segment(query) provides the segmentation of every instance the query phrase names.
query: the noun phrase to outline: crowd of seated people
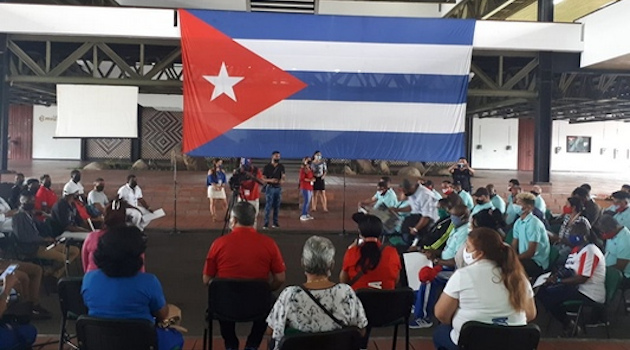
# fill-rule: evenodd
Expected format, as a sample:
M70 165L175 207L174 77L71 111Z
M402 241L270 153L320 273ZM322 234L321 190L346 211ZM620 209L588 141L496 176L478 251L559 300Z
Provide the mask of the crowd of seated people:
M303 249L301 263L306 279L301 285L286 287L273 304L271 292L280 290L286 279L286 267L279 248L272 239L257 232L254 227L256 210L249 202L239 202L233 207L230 220L232 232L215 240L208 252L202 276L206 285L216 278L263 279L269 281L271 311L266 318L254 321L244 349L259 349L266 331L276 345L284 336L297 332L320 332L354 326L361 330L365 349L371 329L356 291L362 289L393 289L408 284L400 255L401 251L421 251L432 263L436 275L421 282L409 328L429 328L438 320L441 324L433 334L436 349L456 349L461 328L465 322L473 320L501 325L522 325L536 317L535 298L562 326L567 337L577 328L567 316L563 303L569 299L603 304L606 296L605 279L607 269L618 268L630 282L630 209L630 192L619 191L612 194L613 206L602 211L590 195L590 185L575 188L559 215L550 214L539 187L523 188L515 178L509 181L509 196L503 200L492 184L467 192L460 182L443 181L441 194L430 181L404 179L398 189L392 188L388 178L377 183L377 194L360 204L400 215L400 223L391 236L377 215L355 214L359 236L346 250L337 284L331 276L334 265L335 248L330 240L316 235L307 239ZM24 180L11 213L11 226L24 256L53 261L51 265L21 264L14 278L3 282L33 304L33 315L49 313L39 305L39 286L43 275L61 277L65 272L66 253L71 261L79 256L79 250L56 245L46 249L62 231L89 231L78 207L80 201L90 217L102 216L102 227L88 235L83 245L82 260L85 275L82 292L90 315L105 318L143 318L160 323L169 309L158 278L144 271L145 238L141 213L150 211L134 175L117 191L120 198L110 201L103 192L105 182L101 177L94 182L94 188L85 199L79 172L73 172L60 197L51 191L51 176ZM159 328L160 349L172 349L182 345L182 335L171 328ZM227 350L240 348L234 322L220 321L221 333ZM545 272L552 272L533 297L532 282ZM598 323L604 317L595 311L588 322ZM0 261L1 272L11 261Z

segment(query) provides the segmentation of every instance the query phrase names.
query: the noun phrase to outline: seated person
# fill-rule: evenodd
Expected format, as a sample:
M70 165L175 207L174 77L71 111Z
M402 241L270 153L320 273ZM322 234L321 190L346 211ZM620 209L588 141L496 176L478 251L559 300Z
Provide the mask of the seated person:
M531 287L515 252L512 248L504 244L500 234L488 228L477 228L470 233L466 242L465 258L469 266L456 270L448 282L435 307L436 318L442 323L433 334L433 340L436 349L457 350L461 327L468 321L478 321L491 324L515 326L524 325L536 317L536 308Z
M142 256L146 248L146 243L143 235L137 227L117 227L108 230L100 239L94 257L98 269L88 272L84 277L81 291L85 304L89 311L89 316L104 318L121 319L144 319L158 323L167 318L169 307L166 303L161 284L155 275L140 272L143 262ZM162 350L179 349L183 348L183 336L177 331L170 328L166 329L160 327L156 328L158 336L158 349Z
M470 210L472 210L474 206L474 202L472 196L467 191L462 188L462 183L458 182L460 181L454 181L453 186L454 192L460 196L463 202L468 208Z
M543 223L531 213L534 209L535 201L534 195L530 193L521 193L516 196L517 204L521 206L522 210L521 214L514 224L513 231L513 240L511 244L515 251L519 254L518 257L530 278L535 279L549 267L550 244L548 235Z
M377 190L374 196L369 199L359 202L359 208L368 205L372 205L374 209L379 209L395 207L397 206L398 202L395 192L391 191L385 181L380 181L377 185Z
M609 214L613 216L619 223L625 227L630 229L630 211L629 209L630 193L623 191L618 191L612 194L612 196L614 205L604 210L604 214Z
M542 194L542 189L539 185L534 185L531 190L530 193L534 194L535 198L535 206L541 213L545 214L547 210L547 206L545 201L541 194Z
M574 327L563 306L564 302L570 300L578 300L603 304L606 298L605 278L606 274L606 268L603 254L597 246L591 242L592 238L589 226L582 222L578 222L571 226L568 237L568 242L574 248L565 263L564 268L552 274L538 292L537 297L551 315L562 323L565 335L570 336L570 332ZM593 314L594 319L598 318Z
M53 261L53 265L46 271L46 275L50 275L57 279L63 276L65 272L66 254L66 250L64 245L60 244L55 245L52 249L47 249L47 246L53 243L55 239L42 237L33 217L34 201L34 196L27 194L20 197L21 206L19 212L13 217L13 232L17 240L20 252L26 256L32 258L36 258ZM72 246L68 246L68 261L72 263L79 255L79 248Z
M503 198L497 194L495 187L493 184L488 184L486 187L489 193L491 201L494 207L502 214L504 214L506 210L506 204Z
M93 217L101 216L105 214L105 209L109 203L107 196L104 191L105 185L104 179L100 178L97 178L94 183L94 188L88 194L87 200L88 206L88 210Z
M451 225L453 228L447 240L443 250L423 250L428 259L432 260L434 266L442 266L451 271L455 268L455 256L457 252L465 243L469 233L469 215L468 208L462 204L451 209ZM409 327L413 329L422 328L428 328L433 325L432 320L433 309L439 293L439 288L444 286L449 274L444 274L429 283L422 283L416 295L416 302L414 312L414 318L409 322ZM428 297L425 296L428 292Z
M630 230L622 225L613 217L609 215L603 215L599 218L598 227L602 237L605 241L605 260L607 268L616 268L623 272L625 279L623 284L626 285L630 276Z
M142 189L137 185L137 179L135 175L131 174L127 178L127 183L119 188L117 193L119 198L125 201L128 205L127 216L131 217L131 220L134 225L142 230L151 222L144 218L144 214L152 213L150 207L143 197Z
M30 349L37 337L37 330L32 324L24 324L12 323L0 325L0 349ZM0 281L2 284L0 287L0 318L3 316L7 309L8 300L11 290L15 288L19 282L17 276L14 274L8 274L4 280Z
M591 198L589 190L583 187L578 187L572 192L571 196L579 198L582 202L584 206L584 216L590 221L591 225L595 225L599 219L602 213L600 206Z
M12 216L18 211L13 209L12 209L10 205L0 196L0 232L12 232Z
M12 209L17 209L20 207L19 198L24 186L25 177L23 173L17 173L14 180L14 184L11 189L11 194L8 202L11 206Z
M591 225L587 218L583 214L585 208L581 200L576 197L569 197L563 209L562 223L560 227L558 235L549 234L549 237L552 244L557 247L559 254L558 263L564 266L564 264L573 247L569 242L569 234L573 226L579 223L585 225L591 231Z
M50 175L46 174L40 178L42 186L39 187L35 196L35 209L43 212L48 214L51 212L53 205L57 202L58 198L54 191L51 190L52 182Z
M495 231L501 235L502 239L506 238L503 230L506 226L503 216L498 209L491 210L490 208L485 210L481 211L472 217L472 229L481 228L489 228ZM456 267L461 268L467 266L467 265L463 257L466 245L464 243L456 253L455 257Z
M450 211L452 208L448 199L443 197L438 203L438 212L440 219L422 239L416 238L412 244L408 251L416 251L421 249L426 250L439 250L443 248L454 228L451 224L452 223Z
M23 261L13 260L8 260L0 259L0 275L9 266L12 264L18 264L17 269L12 273L18 278L18 284L14 287L21 297L23 301L28 302L32 304L32 313L31 317L36 320L49 319L52 317L51 313L40 305L40 287L42 282L43 270L39 265Z
M475 205L472 210L471 215L475 216L474 215L483 210L491 209L495 209L490 197L490 194L487 188L483 187L479 187L473 195L475 199Z
M312 235L305 243L302 255L302 264L306 277L306 282L299 286L289 286L281 292L267 319L268 331L277 346L283 337L293 331L308 333L324 332L340 329L346 326L355 326L362 330L368 323L362 304L351 287L342 283L338 284L330 281L329 277L334 264L335 249L331 241L327 238ZM330 317L312 298L316 298L319 302L334 318Z
M126 226L126 208L123 202L117 199L112 202L112 205L108 205L105 211L104 223L104 227L99 230L94 231L89 234L83 243L81 253L84 273L98 269L94 260L94 253L97 249L99 239L106 233L108 229ZM143 264L140 272L145 272Z
M67 231L72 232L89 232L89 230L83 227L83 220L78 213L74 202L79 200L79 193L75 188L74 192L66 192L64 189L63 198L59 199L54 205L52 209L51 221L54 237L58 236Z

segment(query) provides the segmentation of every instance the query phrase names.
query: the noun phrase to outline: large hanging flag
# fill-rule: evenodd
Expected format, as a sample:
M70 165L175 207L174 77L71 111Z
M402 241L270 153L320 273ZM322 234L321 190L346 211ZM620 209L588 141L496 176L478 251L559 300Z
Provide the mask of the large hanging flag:
M181 31L184 68L184 152L193 156L266 157L275 149L288 158L300 158L320 149L328 158L434 161L451 161L463 155L466 100L475 20L458 20L333 16L193 10L180 10Z

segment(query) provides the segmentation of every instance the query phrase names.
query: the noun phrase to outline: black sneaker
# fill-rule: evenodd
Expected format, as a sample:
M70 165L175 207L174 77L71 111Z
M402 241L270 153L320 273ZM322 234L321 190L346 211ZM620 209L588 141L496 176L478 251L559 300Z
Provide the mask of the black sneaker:
M47 310L40 305L34 305L32 309L32 319L37 320L45 320L50 319L52 318L52 314Z
M274 224L273 223L272 228L277 229L275 228L280 228L280 226L277 222L276 224Z

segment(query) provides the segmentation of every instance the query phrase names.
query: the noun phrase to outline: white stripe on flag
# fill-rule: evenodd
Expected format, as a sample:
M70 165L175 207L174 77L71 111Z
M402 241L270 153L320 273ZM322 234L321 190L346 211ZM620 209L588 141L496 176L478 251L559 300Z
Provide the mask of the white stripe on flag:
M302 41L234 39L240 44L284 70L338 72L346 72L357 73L361 72L378 73L457 75L468 75L470 71L470 62L472 55L472 46L447 45L366 43L342 42Z
M295 100L284 100L234 128L237 129L282 130L312 130L415 133L427 133L450 134L464 131L465 104L390 103Z

